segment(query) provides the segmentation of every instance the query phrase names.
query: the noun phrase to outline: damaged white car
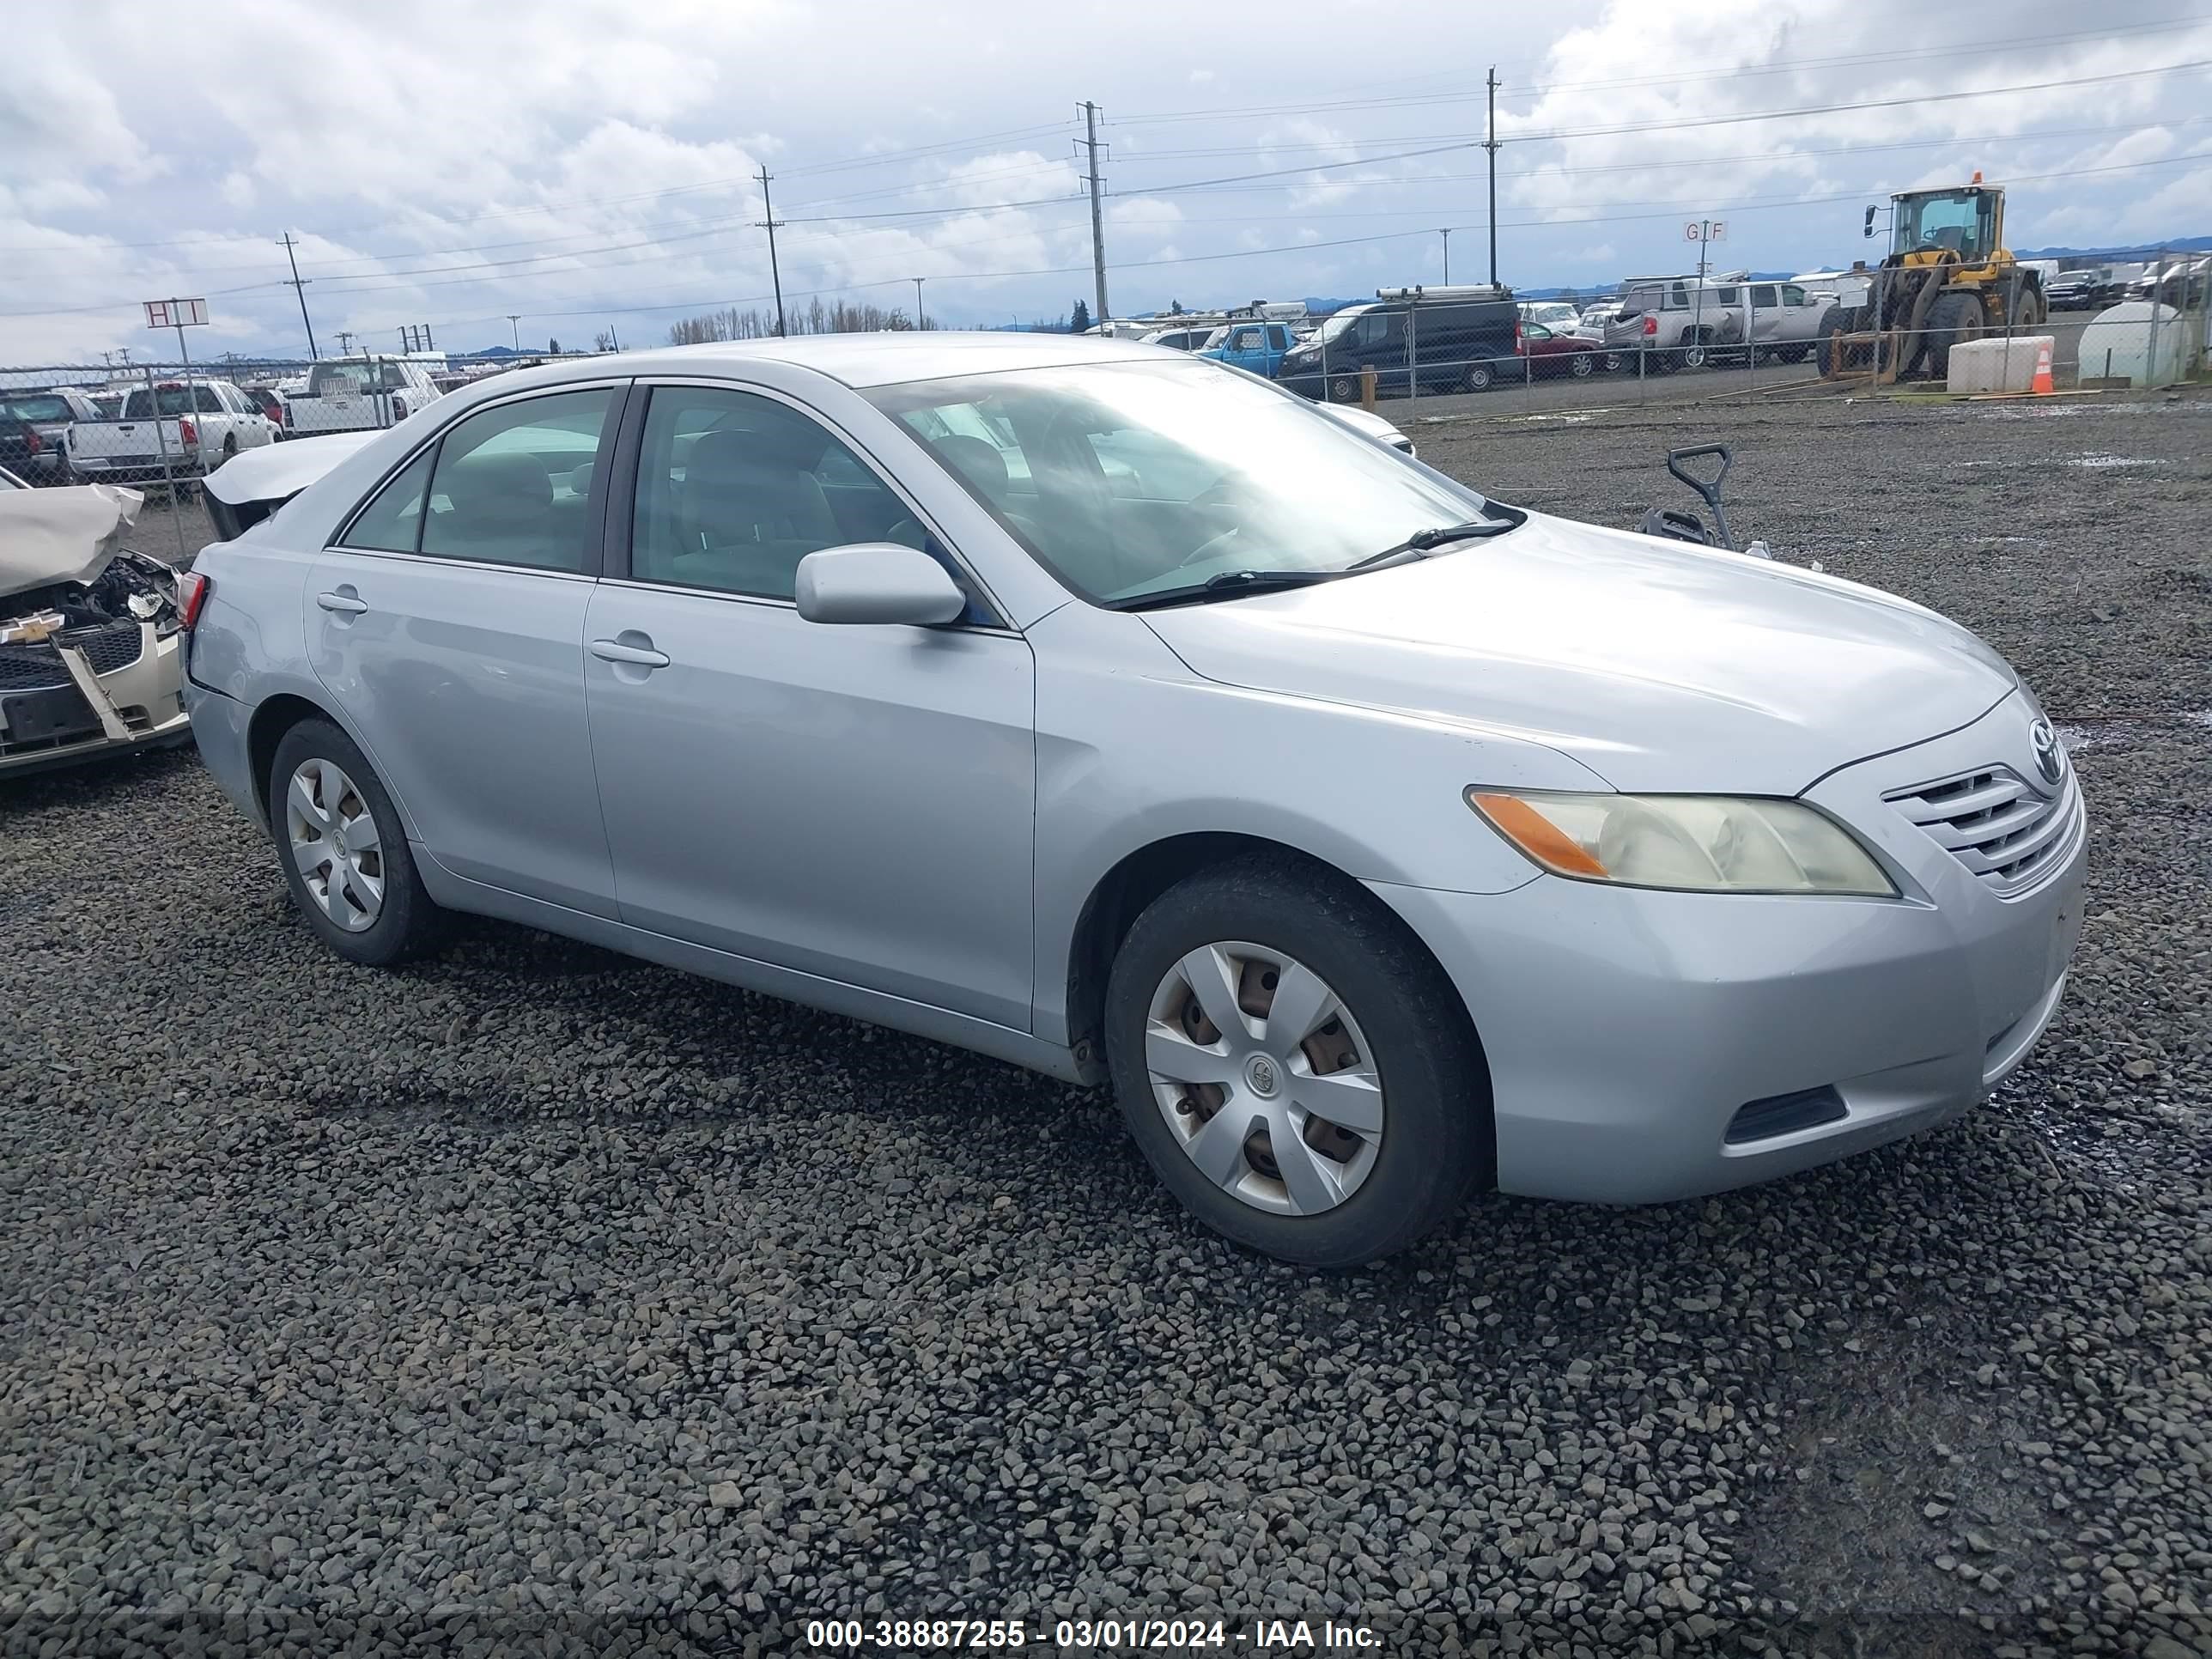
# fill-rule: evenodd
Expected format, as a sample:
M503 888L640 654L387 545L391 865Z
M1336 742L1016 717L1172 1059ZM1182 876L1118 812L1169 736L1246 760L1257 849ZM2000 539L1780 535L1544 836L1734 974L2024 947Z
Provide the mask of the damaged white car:
M185 611L197 584L166 563L121 544L143 498L137 491L103 484L35 490L0 489L0 777L85 761L113 752L189 742L191 730L180 701Z

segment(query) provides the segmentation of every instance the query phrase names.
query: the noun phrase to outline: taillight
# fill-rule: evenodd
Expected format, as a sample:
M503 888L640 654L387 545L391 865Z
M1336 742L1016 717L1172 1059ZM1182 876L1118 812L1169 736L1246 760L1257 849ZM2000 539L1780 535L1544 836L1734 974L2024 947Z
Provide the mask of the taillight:
M27 441L27 453L34 456L43 452L44 444L40 434L33 428L25 428Z
M1516 320L1514 338L1514 349L1516 355L1526 355L1526 342L1522 325Z
M179 442L185 447L196 447L199 441L195 423L190 418L181 418L178 421Z
M1644 320L1643 333L1648 337L1656 337L1657 331L1656 316L1647 314Z
M196 572L185 571L179 574L178 579L178 596L181 625L187 632L193 628L212 589L211 578Z

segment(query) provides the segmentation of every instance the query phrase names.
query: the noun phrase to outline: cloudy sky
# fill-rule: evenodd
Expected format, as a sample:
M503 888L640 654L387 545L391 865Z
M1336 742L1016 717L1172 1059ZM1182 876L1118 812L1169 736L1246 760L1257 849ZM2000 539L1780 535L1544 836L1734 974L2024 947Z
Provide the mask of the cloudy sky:
M535 9L440 0L238 0L186 9L73 0L10 15L15 63L0 100L0 364L64 363L167 344L143 329L141 299L205 295L213 317L194 351L304 355L307 342L278 237L293 234L317 340L397 344L401 325L429 324L439 344L656 343L687 313L766 302L771 288L757 168L770 169L787 302L818 294L912 308L917 275L932 319L974 325L1064 314L1091 289L1079 101L1101 107L1110 301L1116 313L1439 280L1447 227L1454 277L1486 275L1483 77L1498 70L1498 276L1517 285L1608 286L1624 272L1682 269L1686 217L1726 221L1725 265L1807 270L1863 257L1862 206L1892 190L1985 174L2009 185L2012 246L2116 244L2212 233L2212 10L2204 0L2018 1L1998 43L1977 19L1908 0L1559 0L1539 7L1273 0L1223 28L1191 4L769 0L552 0Z

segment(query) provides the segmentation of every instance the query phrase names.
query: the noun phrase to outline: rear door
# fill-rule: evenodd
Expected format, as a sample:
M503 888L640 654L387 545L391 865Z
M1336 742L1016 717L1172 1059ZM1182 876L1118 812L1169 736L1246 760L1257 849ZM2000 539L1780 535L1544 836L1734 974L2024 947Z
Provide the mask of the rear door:
M599 453L611 443L627 386L616 382L540 392L479 408L453 425L385 482L325 551L307 581L304 613L312 665L439 865L465 878L593 915L614 915L613 878L592 766L581 638L602 546Z
M963 623L940 628L813 624L792 603L796 566L806 553L847 541L855 526L930 550L967 580L905 496L813 412L760 389L675 382L655 386L625 446L624 476L634 467L626 568L617 558L590 600L585 662L592 744L623 921L672 938L1026 1030L1031 1026L1034 672L1028 643L975 605ZM939 441L982 452L967 462L1006 472L981 439L947 433Z

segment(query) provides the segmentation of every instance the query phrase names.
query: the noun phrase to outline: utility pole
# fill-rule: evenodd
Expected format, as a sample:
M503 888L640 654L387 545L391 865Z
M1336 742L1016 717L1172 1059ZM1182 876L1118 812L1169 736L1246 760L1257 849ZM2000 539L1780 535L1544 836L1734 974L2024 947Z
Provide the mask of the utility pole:
M777 333L780 337L786 336L786 323L775 246L775 232L781 223L774 216L769 191L770 174L763 165L757 175L763 188L765 218L762 222L767 230L778 319Z
M304 295L304 288L311 279L301 279L297 270L294 240L287 231L281 243L286 249L292 274L289 285L294 286L299 301L304 326L307 332L311 358L319 356Z
M1495 94L1498 84L1496 67L1492 65L1487 78L1488 109L1486 140L1483 146L1488 153L1488 222L1490 284L1494 287L1498 284L1496 179L1496 159L1498 142L1496 137L1495 115Z
M1109 317L1103 239L1102 191L1098 157L1098 142L1096 130L1097 108L1095 103L1085 100L1082 106L1086 121L1085 144L1089 153L1089 185L1093 240L1096 297L1096 321L1103 331Z
M342 356L349 352L350 339L355 337L351 332L342 330L337 331L337 337Z
M1451 233L1449 228L1439 228L1438 233L1443 240L1443 284L1446 286L1449 285L1449 239Z
M507 317L511 325L511 332L514 349L519 353L519 320L520 313L506 313Z
M917 331L921 331L923 324L922 284L926 279L921 276L917 276L913 279L916 291L916 309L915 327Z

